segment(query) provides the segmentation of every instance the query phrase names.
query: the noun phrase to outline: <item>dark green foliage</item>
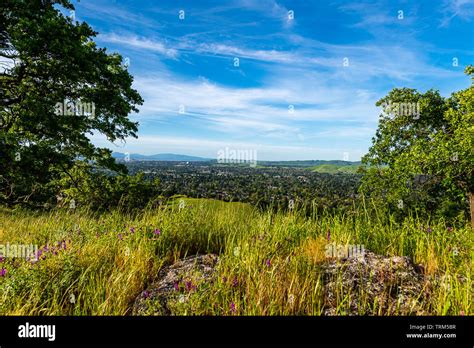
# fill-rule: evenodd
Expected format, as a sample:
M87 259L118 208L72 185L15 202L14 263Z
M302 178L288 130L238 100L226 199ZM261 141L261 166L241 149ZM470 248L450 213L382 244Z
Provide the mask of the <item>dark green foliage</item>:
M138 208L144 208L148 205L153 203L158 197L158 188L159 180L145 180L143 173L138 173L132 176L122 174L116 175L112 175L103 171L94 171L92 167L81 162L77 162L77 164L70 170L68 174L64 174L59 180L53 183L56 187L56 191L61 192L58 197L60 206L72 209L83 206L98 210L108 209L114 207L119 207L126 210Z
M95 147L88 138L94 134L103 134L110 140L122 140L129 136L136 136L137 124L129 120L128 115L139 110L135 106L143 103L140 95L131 87L133 78L122 65L122 57L116 54L108 54L104 49L98 48L92 40L96 33L85 23L76 22L59 11L60 5L68 11L74 8L67 0L33 0L2 0L0 7L0 55L2 59L0 82L0 145L0 202L11 204L23 202L43 202L52 195L50 182L71 170L75 160L79 158L92 161L97 165L124 172L126 167L116 164L109 150ZM58 111L56 103L65 103L70 107L71 116ZM85 104L89 106L88 112L81 109Z
M413 208L421 212L430 213L436 212L449 217L468 211L468 197L474 190L474 155L473 151L474 121L474 85L453 94L450 98L444 98L436 91L430 90L425 93L420 93L412 89L394 89L385 97L378 101L377 105L383 107L385 111L380 118L378 128L369 152L363 159L362 171L365 175L361 187L361 191L378 200L379 204L399 211L401 215ZM466 74L472 75L473 67L467 67ZM406 107L400 112L400 104ZM407 105L417 105L410 109Z

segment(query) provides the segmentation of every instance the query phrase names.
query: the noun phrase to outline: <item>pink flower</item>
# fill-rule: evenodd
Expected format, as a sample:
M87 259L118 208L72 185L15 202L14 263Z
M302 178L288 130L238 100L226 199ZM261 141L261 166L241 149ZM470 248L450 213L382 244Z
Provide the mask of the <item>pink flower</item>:
M186 289L188 292L196 288L196 286L191 282L193 281L186 281L185 283Z
M271 265L271 260L269 259L268 258L265 262L265 263L269 268Z
M159 229L155 229L154 232L155 235L160 235L161 233L161 231Z
M0 271L0 277L5 277L6 273L7 273L7 269L3 267L2 268Z

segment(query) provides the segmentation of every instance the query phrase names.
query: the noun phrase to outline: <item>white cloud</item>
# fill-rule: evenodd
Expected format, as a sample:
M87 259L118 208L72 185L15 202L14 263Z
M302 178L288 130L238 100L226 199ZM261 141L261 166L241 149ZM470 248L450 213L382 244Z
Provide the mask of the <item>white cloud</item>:
M78 2L75 4L76 10L76 19L78 15L85 18L92 18L103 21L111 22L117 25L133 28L139 25L142 27L149 27L155 29L160 28L160 25L153 20L139 13L133 13L120 5L117 1L112 5L110 1L98 0L88 1Z
M120 44L118 45L125 45L128 47L137 49L153 51L163 55L169 58L176 58L178 54L177 50L166 46L166 44L162 42L145 38L141 38L133 35L124 36L113 33L109 34L102 34L98 36L98 39L102 41L102 42Z
M130 141L138 146L146 146L152 152L177 152L209 156L210 149L215 147L213 142L203 141L199 147L179 145L181 141L172 145L161 142L162 147L155 150L149 143L151 139L141 143L144 134L158 120L164 124L173 124L177 137L185 129L194 129L194 134L205 134L210 137L220 139L219 144L243 148L257 139L267 147L261 149L268 158L279 159L287 153L291 159L291 152L288 147L279 148L276 144L300 144L293 154L305 158L340 158L338 154L348 150L342 144L348 141L358 143L349 150L359 156L364 152L371 135L375 132L379 111L375 104L375 94L370 91L338 86L330 87L315 76L298 76L291 79L286 76L275 77L259 88L232 88L212 83L205 79L185 80L169 76L137 76L134 87L143 95L145 101L140 113L133 117L142 124L138 142ZM320 149L321 142L333 144L327 153ZM178 113L181 104L184 108L185 114ZM290 112L289 105L294 105L294 111Z
M227 59L240 58L243 65L246 59L268 64L267 70L280 70L291 69L295 73L305 74L314 72L318 69L326 69L324 77L349 81L368 81L373 78L387 78L397 82L413 81L424 76L429 77L448 78L454 76L456 72L428 64L425 57L427 52L430 48L417 43L401 45L397 42L380 44L340 45L328 44L314 40L307 39L293 34L288 36L288 40L299 43L299 48L285 51L281 50L270 50L250 48L243 44L219 42L200 42L199 38L189 39L161 40L137 37L136 35L111 33L100 35L99 39L104 42L113 43L132 49L142 51L143 56L148 52L154 52L171 59L179 59L182 54L221 57ZM348 67L343 66L346 57L349 63Z
M460 18L464 20L469 20L474 17L474 0L445 0L442 9L443 17L440 21L440 27L445 27L449 26L450 22L456 17Z
M145 100L139 116L145 118L158 116L165 117L178 115L179 106L183 105L186 113L203 117L201 118L233 127L248 125L265 129L269 127L278 128L278 122L285 123L291 123L295 121L328 120L367 120L367 112L374 112L376 107L367 108L367 104L375 105L374 95L370 91L360 90L354 92L353 88L338 86L330 87L310 76L281 76L268 81L268 84L258 88L234 88L223 86L203 80L182 80L175 77L143 77L137 76L135 82L134 87L141 93ZM293 114L289 109L290 104L295 108Z
M287 8L274 0L239 0L238 2L240 7L249 10L259 12L267 17L272 18L278 20L282 23L282 28L291 28L294 24L297 18L297 14L294 15L294 19L289 20L289 12L291 9Z

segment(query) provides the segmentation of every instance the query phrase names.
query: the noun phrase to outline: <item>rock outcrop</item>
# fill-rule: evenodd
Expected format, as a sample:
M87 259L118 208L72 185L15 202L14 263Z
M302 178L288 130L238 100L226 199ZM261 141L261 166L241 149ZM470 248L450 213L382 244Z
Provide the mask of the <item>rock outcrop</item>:
M351 257L330 259L321 264L320 269L323 281L324 307L323 315L425 315L421 305L424 296L429 296L429 286L430 282L423 274L422 267L414 264L410 258L398 256L389 257L378 255L368 251ZM215 269L219 260L218 256L213 254L190 256L162 269L157 276L157 280L137 297L133 306L132 315L173 315L173 308L181 303L187 303L190 295L195 290L213 282L215 277Z
M186 302L190 293L196 289L200 284L212 281L214 270L218 262L218 256L213 254L197 255L188 257L178 261L172 265L163 268L159 273L156 281L148 288L139 295L135 301L131 315L170 315L171 313L169 306L170 301Z
M325 306L324 315L362 315L366 314L377 315L421 315L425 314L421 308L421 300L427 293L421 266L415 265L409 257L394 256L390 257L380 256L368 251L364 253L350 258L329 260L323 267ZM345 301L347 305L337 311L336 307ZM372 307L368 310L367 303Z

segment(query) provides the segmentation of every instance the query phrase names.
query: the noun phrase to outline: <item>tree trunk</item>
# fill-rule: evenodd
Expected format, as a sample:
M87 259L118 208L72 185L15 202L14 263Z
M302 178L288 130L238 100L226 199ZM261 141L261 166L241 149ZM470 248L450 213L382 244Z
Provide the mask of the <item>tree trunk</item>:
M471 227L474 231L474 193L472 192L471 191L469 195L470 203L470 207L471 223Z

